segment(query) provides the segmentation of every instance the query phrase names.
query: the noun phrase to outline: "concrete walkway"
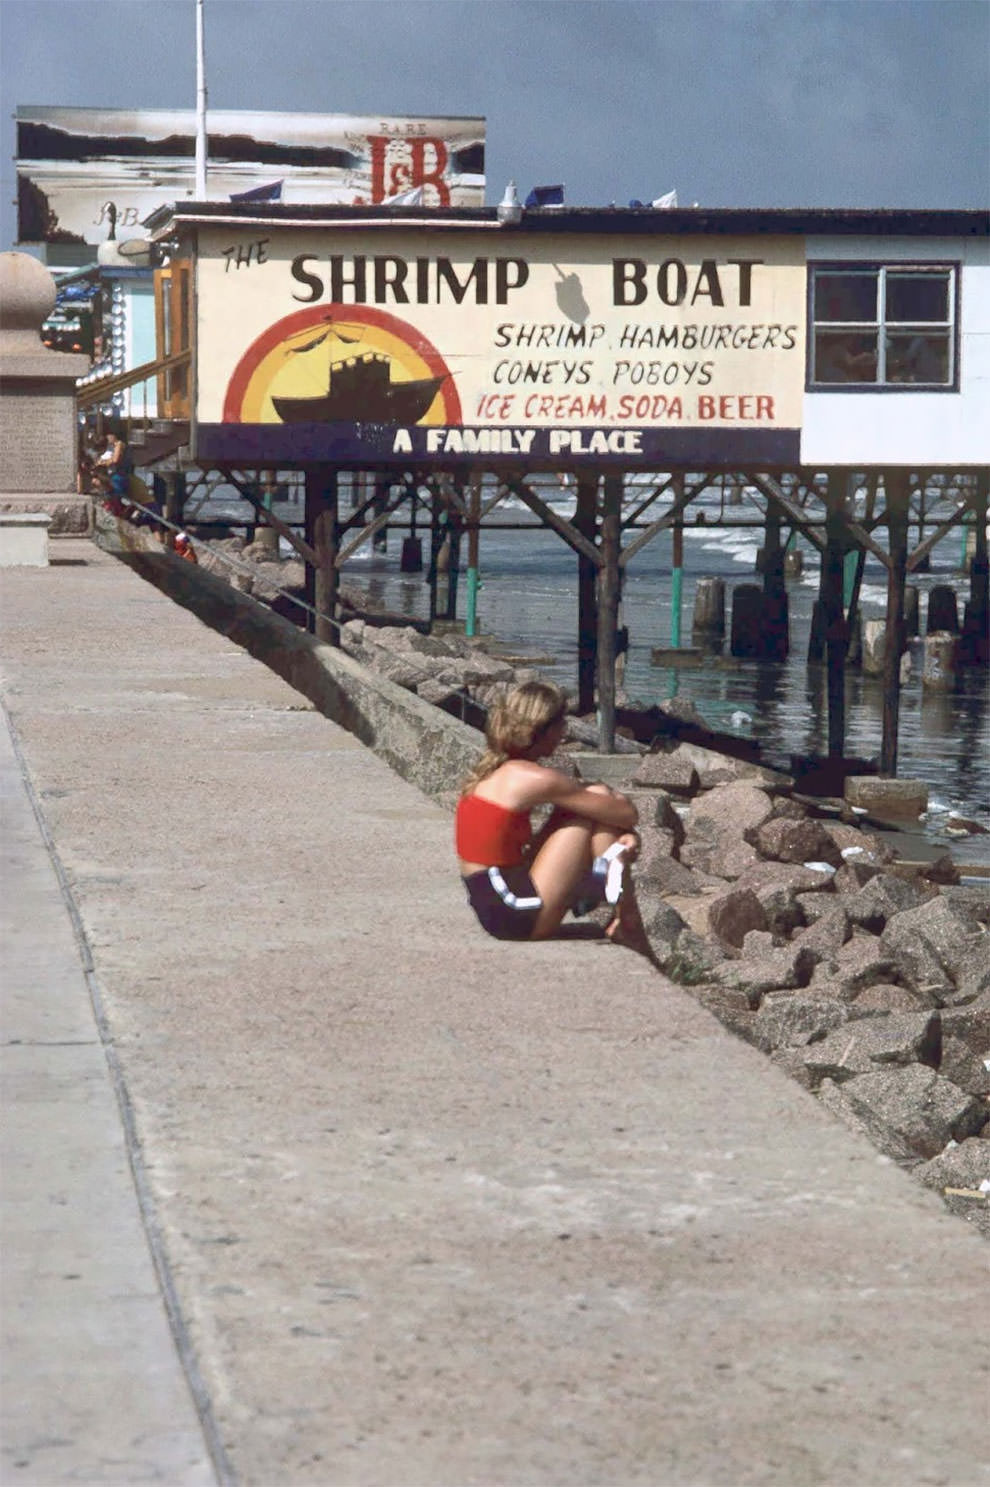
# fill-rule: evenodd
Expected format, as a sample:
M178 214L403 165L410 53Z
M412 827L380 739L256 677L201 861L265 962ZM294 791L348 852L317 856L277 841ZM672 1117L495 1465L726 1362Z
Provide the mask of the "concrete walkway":
M3 1484L240 1482L245 1487L595 1487L777 1484L781 1487L977 1487L990 1481L985 1429L989 1360L986 1243L672 985L631 954L601 942L508 947L486 939L469 919L452 865L449 818L263 667L86 541L60 540L50 569L4 571L0 668L16 746L5 743L3 1199Z

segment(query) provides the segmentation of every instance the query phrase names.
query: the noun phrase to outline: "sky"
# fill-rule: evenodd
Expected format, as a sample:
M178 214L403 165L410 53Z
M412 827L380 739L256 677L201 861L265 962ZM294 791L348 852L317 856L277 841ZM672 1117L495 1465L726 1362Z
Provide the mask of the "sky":
M487 201L494 205L512 177L524 196L533 185L563 183L568 206L625 205L676 190L680 204L725 207L979 208L990 203L990 0L399 0L204 0L209 107L339 113L485 116L487 143ZM30 105L195 108L195 0L0 0L0 86L2 123L0 248L13 247L16 234L15 108Z

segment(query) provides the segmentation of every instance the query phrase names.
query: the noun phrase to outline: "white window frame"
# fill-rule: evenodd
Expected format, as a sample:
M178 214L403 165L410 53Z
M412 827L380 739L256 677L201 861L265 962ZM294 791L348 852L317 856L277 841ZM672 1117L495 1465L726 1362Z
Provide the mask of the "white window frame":
M959 264L952 262L897 262L815 261L808 264L808 345L807 390L818 392L957 392L959 388ZM887 381L887 340L890 333L910 333L942 332L947 336L948 356L948 376L944 382ZM820 329L876 338L876 378L872 380L817 380L815 375L817 334ZM943 321L911 321L889 320L886 313L888 278L911 275L944 276L947 280L947 319ZM820 274L834 277L876 274L876 311L874 320L815 320L816 283Z

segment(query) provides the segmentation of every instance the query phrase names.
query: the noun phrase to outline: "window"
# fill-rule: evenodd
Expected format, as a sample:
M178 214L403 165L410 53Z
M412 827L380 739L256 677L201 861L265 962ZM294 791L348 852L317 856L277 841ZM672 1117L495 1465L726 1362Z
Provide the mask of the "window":
M809 338L809 385L813 387L881 387L887 389L952 388L956 387L955 344L956 271L953 266L929 265L815 265L811 267L811 334Z

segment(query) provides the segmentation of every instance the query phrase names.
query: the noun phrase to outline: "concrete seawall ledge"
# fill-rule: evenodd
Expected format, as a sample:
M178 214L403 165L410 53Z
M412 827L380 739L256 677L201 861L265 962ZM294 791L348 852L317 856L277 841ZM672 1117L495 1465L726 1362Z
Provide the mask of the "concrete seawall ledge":
M496 944L472 923L452 864L449 814L249 652L241 630L215 630L91 542L65 540L65 563L3 576L0 672L17 751L7 786L37 801L36 842L66 893L37 895L8 852L3 885L9 922L3 996L30 1020L7 1032L5 1096L4 1245L2 1480L44 1487L63 1482L221 1482L253 1487L632 1487L987 1487L982 1421L990 1361L985 1244L974 1231L639 958L605 943ZM158 1282L194 1415L153 1406L167 1360L149 1345L148 1305L123 1302L104 1252L83 1244L125 1151L135 1178L125 1247L142 1250L139 1217L159 1259ZM331 650L336 699L384 749L384 728L348 659ZM85 956L57 989L44 956L75 915ZM95 1004L108 1072L91 1060L87 1098L58 1074L94 1036ZM127 1123L93 1119L99 1080L114 1068ZM442 717L433 744L459 772L460 724ZM128 1364L127 1388L93 1369L94 1350ZM436 790L442 771L413 766ZM63 1182L66 1157L86 1181Z
M138 575L271 668L322 713L346 729L407 781L441 804L453 805L460 782L476 759L481 745L478 732L384 677L374 675L339 648L323 643L217 576L162 549L136 547L117 553Z

